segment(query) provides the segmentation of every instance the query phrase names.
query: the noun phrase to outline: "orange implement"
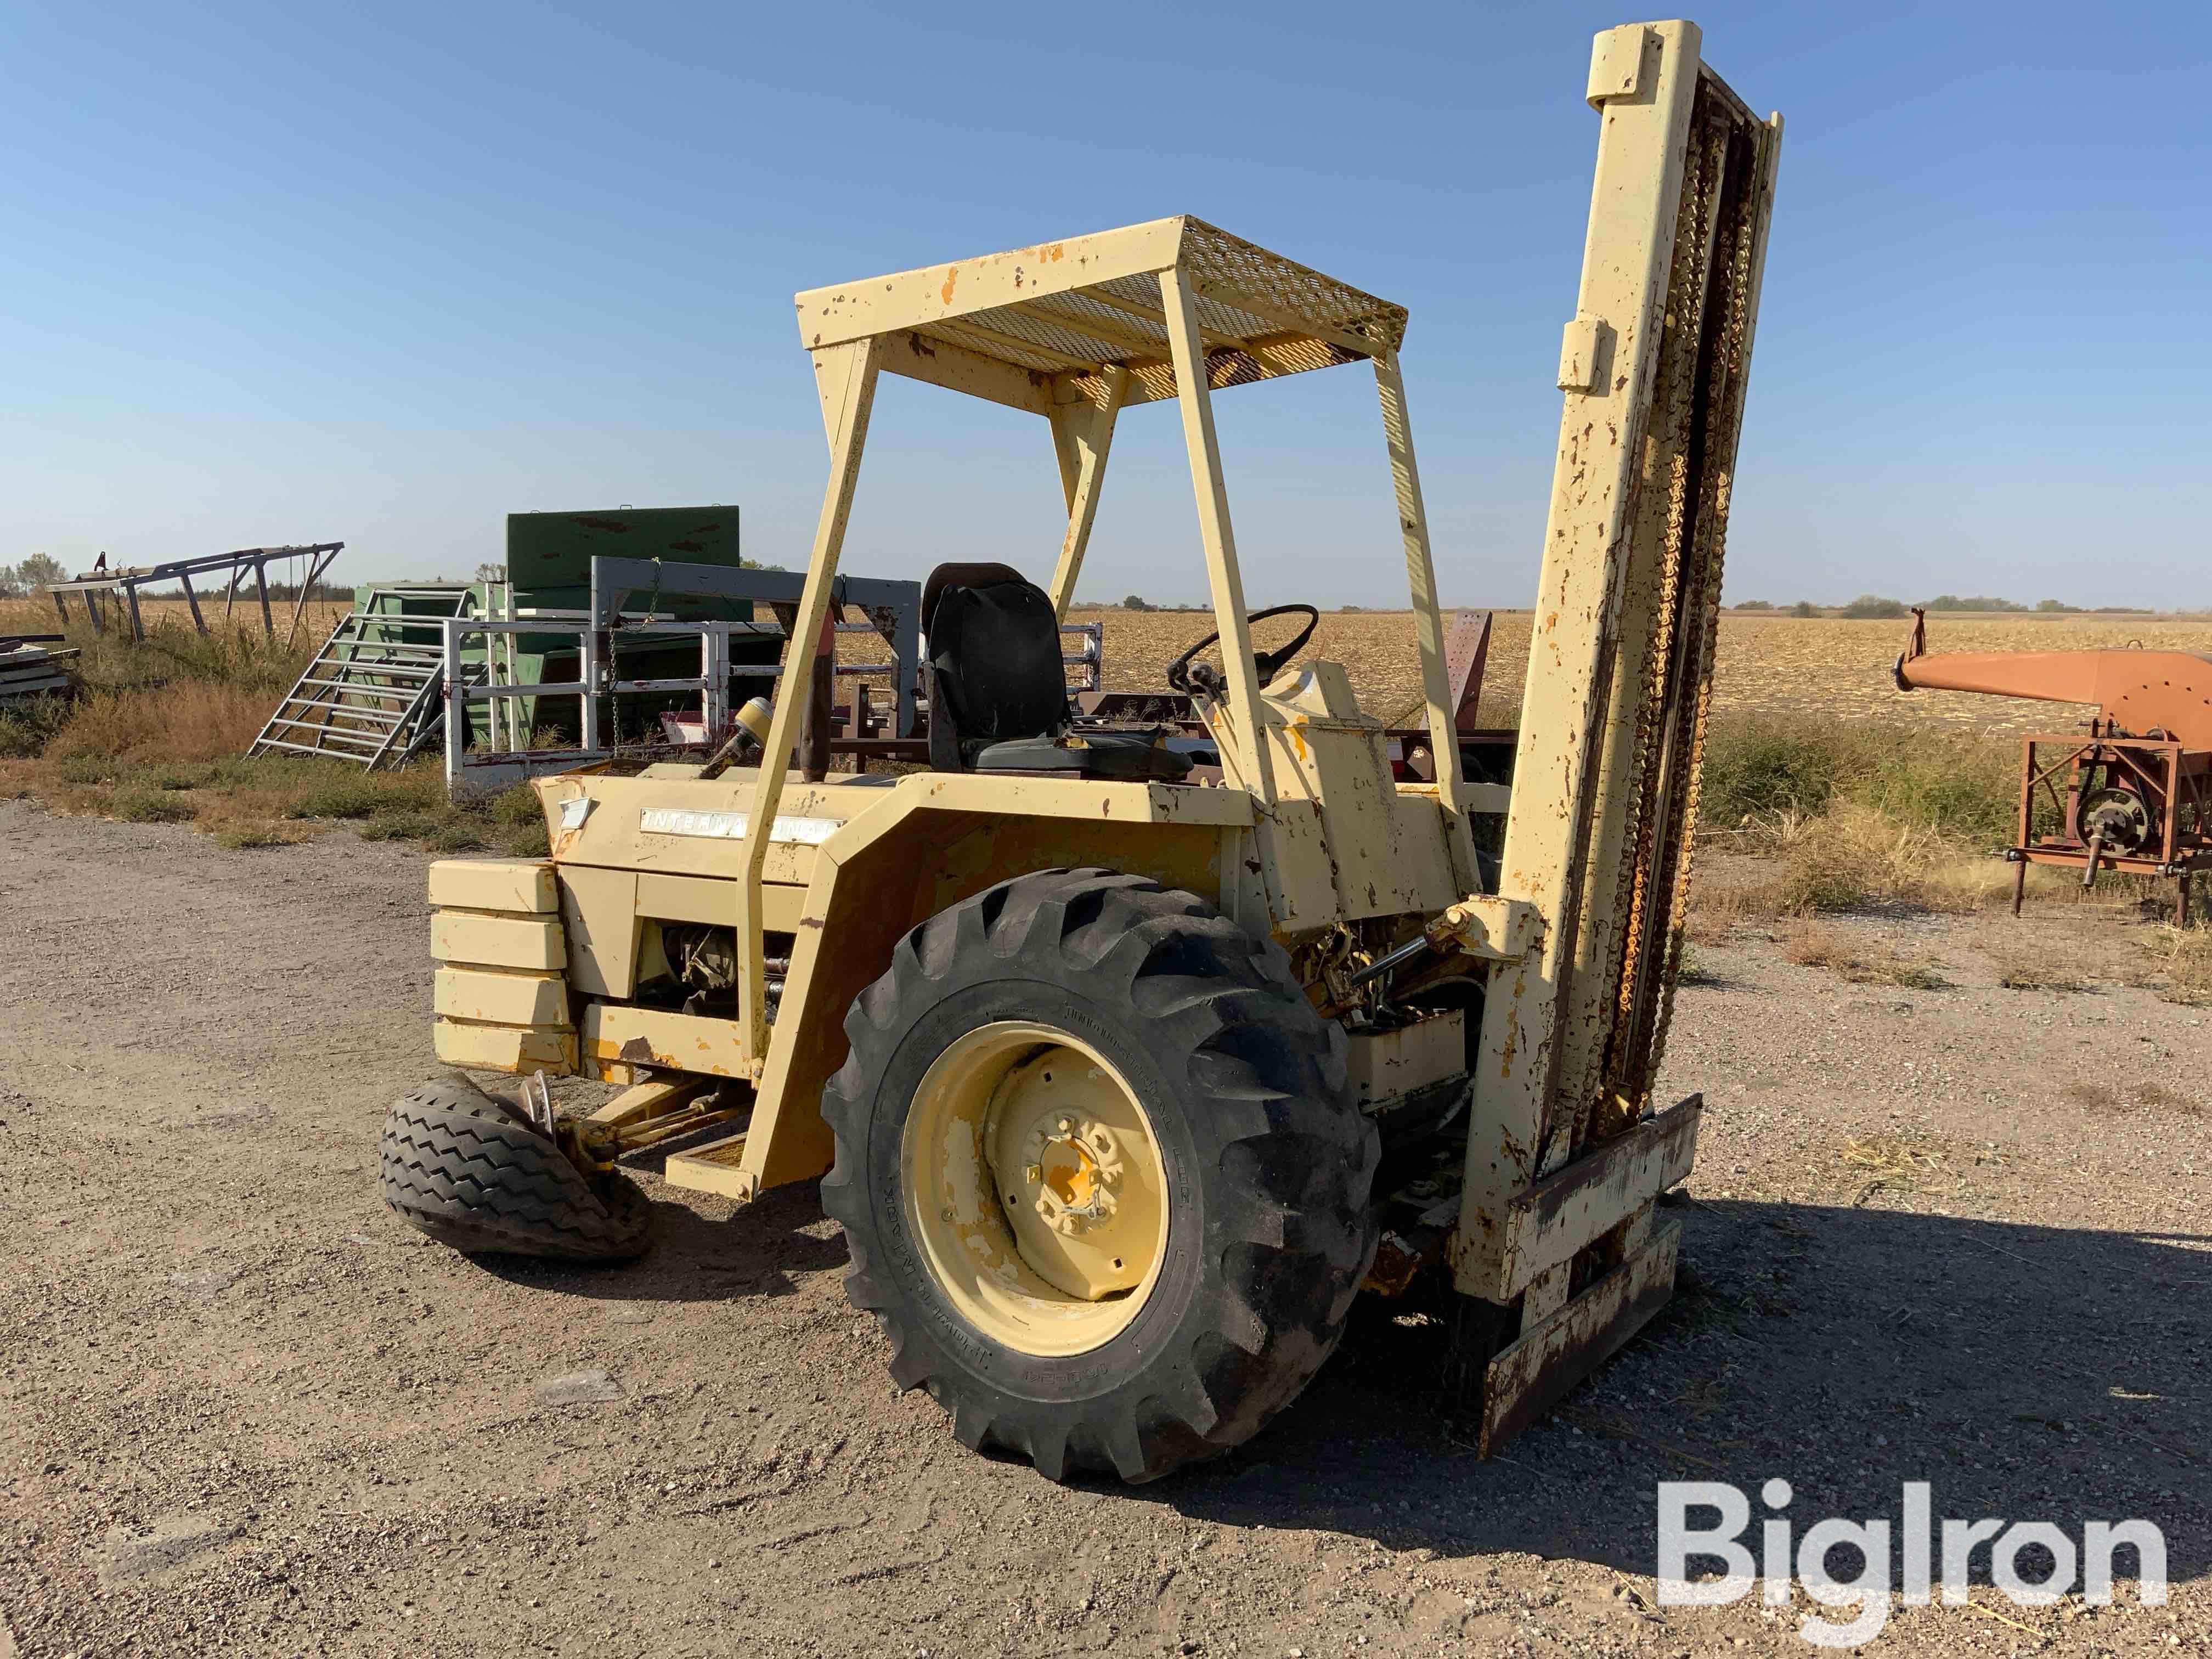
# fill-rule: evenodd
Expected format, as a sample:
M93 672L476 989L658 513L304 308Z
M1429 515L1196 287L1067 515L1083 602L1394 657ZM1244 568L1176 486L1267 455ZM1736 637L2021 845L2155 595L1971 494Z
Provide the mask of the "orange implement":
M1899 690L1948 690L2100 706L2100 718L2122 731L2143 737L2158 731L2191 750L2212 750L2212 657L2191 653L2129 649L1924 654L1924 629L1917 611L1912 639L1894 668Z

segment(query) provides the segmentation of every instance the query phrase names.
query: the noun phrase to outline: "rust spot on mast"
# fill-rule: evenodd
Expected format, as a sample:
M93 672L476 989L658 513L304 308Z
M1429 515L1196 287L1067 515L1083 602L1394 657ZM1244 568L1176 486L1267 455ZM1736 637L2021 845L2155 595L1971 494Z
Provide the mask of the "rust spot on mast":
M949 307L952 302L959 267L956 266L948 267L947 276L940 291L941 302Z

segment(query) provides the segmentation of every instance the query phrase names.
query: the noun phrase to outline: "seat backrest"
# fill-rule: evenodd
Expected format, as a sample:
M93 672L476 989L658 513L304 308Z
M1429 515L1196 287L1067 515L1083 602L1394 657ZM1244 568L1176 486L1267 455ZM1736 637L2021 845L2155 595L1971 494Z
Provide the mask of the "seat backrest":
M1009 567L993 563L942 564L931 574L923 590L922 618L928 645L931 710L929 738L932 765L944 770L967 770L976 750L996 741L1057 735L1067 723L1067 698L1058 622L1049 596Z

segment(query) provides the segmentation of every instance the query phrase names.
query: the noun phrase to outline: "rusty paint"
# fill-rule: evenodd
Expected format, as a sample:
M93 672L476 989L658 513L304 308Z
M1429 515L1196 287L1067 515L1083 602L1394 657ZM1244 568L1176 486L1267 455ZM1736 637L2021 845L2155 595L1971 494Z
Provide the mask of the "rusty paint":
M959 270L957 265L948 267L946 277L940 291L941 301L948 307L951 305Z
M1509 1023L1500 1050L1499 1075L1503 1078L1510 1078L1518 1046L1519 1032L1517 1024ZM1527 974L1525 966L1516 970L1511 1000L1517 1006L1525 994Z
M648 1040L641 1036L631 1038L623 1044L617 1052L617 1058L623 1062L635 1064L653 1064L657 1057Z
M1398 1233L1388 1232L1382 1236L1362 1289L1390 1297L1401 1296L1409 1288L1424 1261L1424 1253Z
M1670 1223L1656 1231L1644 1248L1522 1335L1492 1359L1486 1373L1480 1451L1485 1457L1494 1454L1621 1346L1667 1303L1672 1294L1680 1231L1680 1223Z
M1703 1107L1702 1095L1692 1095L1667 1111L1646 1120L1595 1152L1576 1159L1529 1189L1516 1203L1540 1229L1558 1220L1571 1202L1596 1185L1625 1182L1642 1153L1665 1152L1687 1170Z
M1498 1278L1481 1292L1499 1302L1509 1302L1547 1273L1571 1263L1582 1250L1639 1216L1647 1216L1656 1196L1686 1176L1693 1163L1703 1098L1695 1096L1614 1137L1598 1150L1574 1158L1510 1200L1498 1231Z

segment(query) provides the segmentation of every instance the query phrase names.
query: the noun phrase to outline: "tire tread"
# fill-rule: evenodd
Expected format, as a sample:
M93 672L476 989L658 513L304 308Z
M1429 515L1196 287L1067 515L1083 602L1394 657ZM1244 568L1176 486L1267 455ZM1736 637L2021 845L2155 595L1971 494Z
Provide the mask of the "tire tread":
M633 1183L617 1174L599 1187L586 1179L550 1139L520 1120L520 1113L461 1081L435 1079L395 1103L386 1116L380 1142L379 1193L388 1207L418 1231L465 1253L520 1255L582 1261L612 1261L632 1259L649 1246L651 1206Z
M924 1386L950 1412L959 1440L1023 1455L1053 1480L1087 1468L1141 1481L1238 1444L1297 1395L1335 1347L1377 1241L1369 1190L1379 1153L1374 1127L1346 1100L1346 1045L1340 1028L1316 1015L1279 946L1250 935L1196 896L1122 872L1096 868L1043 871L1002 883L925 921L895 947L889 969L858 997L845 1024L851 1053L823 1091L822 1111L836 1139L836 1166L821 1188L824 1208L844 1227L851 1255L846 1291L856 1307L875 1313L891 1344L890 1371L902 1387ZM927 1005L959 963L977 951L1005 963L1042 954L1098 979L1146 1033L1150 1048L1182 1054L1190 1109L1210 1115L1218 1163L1206 1173L1209 1204L1221 1206L1219 1260L1206 1268L1227 1292L1198 1300L1210 1312L1174 1333L1179 1352L1168 1385L1063 1405L1000 1396L940 1350L875 1261L873 1202L860 1161L871 1132L875 1091L912 1009ZM1250 1148L1297 1146L1309 1174L1297 1191L1285 1191L1278 1164Z

